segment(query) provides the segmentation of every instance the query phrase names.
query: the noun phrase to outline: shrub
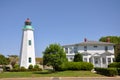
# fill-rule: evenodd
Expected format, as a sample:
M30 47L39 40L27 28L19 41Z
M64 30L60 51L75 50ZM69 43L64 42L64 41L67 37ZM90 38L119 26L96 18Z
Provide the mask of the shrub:
M78 53L74 55L74 60L72 61L77 62L83 62L83 56L79 53Z
M16 64L12 67L15 69L19 69L21 67L17 64Z
M6 66L4 64L2 67L3 71L7 71L6 68Z
M110 64L109 63L108 67L116 68L120 68L120 62L114 62Z
M97 71L97 73L102 75L109 76L116 76L118 73L116 68L95 68L95 71Z
M31 65L33 64L29 65L28 69L31 70L33 69L33 65Z
M21 71L26 71L28 70L24 67L22 67L18 70Z
M33 71L41 71L42 70L38 65L34 65Z
M17 64L16 63L13 67L13 69L9 71L16 72L20 71L20 66Z
M120 75L120 68L117 68L118 75Z
M63 64L59 66L59 70L61 71L68 70L85 70L89 71L93 69L93 64L85 62L65 62L67 63L63 63Z
M56 70L59 71L63 71L67 70L67 67L65 63L62 64L58 66L60 67Z
M38 65L34 65L34 69L39 69L39 66Z
M116 76L118 74L117 69L114 68L107 68L107 71L109 72L107 73L108 75L107 76ZM108 73L109 73L109 74Z

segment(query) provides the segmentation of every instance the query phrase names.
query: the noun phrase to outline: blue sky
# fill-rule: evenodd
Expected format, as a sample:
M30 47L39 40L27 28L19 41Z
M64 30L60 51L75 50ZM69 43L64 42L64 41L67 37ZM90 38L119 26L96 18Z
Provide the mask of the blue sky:
M32 26L34 27L35 43L36 56L38 57L42 57L42 52L46 47L47 46L52 43L58 43L62 45L76 43L82 42L86 37L89 40L94 40L98 41L100 37L105 36L120 36L120 0L0 0L0 53L1 53L7 56L8 55L19 55L21 42L22 36L22 29L24 25L24 21L29 17L32 22Z

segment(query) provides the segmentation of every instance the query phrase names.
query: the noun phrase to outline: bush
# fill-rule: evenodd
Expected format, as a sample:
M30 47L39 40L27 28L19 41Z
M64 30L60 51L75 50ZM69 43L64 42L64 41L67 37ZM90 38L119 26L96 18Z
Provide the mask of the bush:
M28 69L31 70L33 69L33 65L29 65Z
M118 75L120 75L120 68L117 68Z
M82 54L78 53L74 55L74 60L72 61L77 62L83 62L83 58Z
M39 69L39 66L38 65L34 65L34 69Z
M116 68L95 68L95 71L97 71L97 73L103 75L108 76L112 76L110 77L115 76L118 74L118 73Z
M34 65L33 71L41 71L42 70L38 65Z
M29 65L28 69L27 69L24 67L18 67L18 65L14 65L16 66L11 70L9 71L14 72L18 72L31 71L41 71L43 69L39 68L39 66L38 65L34 65L34 68L33 65Z
M120 62L115 62L108 65L109 68L116 68L119 76L120 74Z
M27 71L27 69L25 67L21 67L19 71Z
M13 69L20 69L20 66L17 64L16 63L13 67Z
M70 70L84 70L89 71L93 69L93 64L86 62L65 62L67 63L63 63L63 64L59 66L59 71Z
M65 63L61 64L57 70L58 71L66 71L67 69L67 67Z
M114 62L110 64L109 63L108 67L113 68L120 68L120 62Z
M117 69L113 68L107 68L108 74L107 72L108 75L106 76L114 76L118 75Z
M19 72L20 70L20 66L17 64L16 63L13 67L13 69L9 71L15 72Z

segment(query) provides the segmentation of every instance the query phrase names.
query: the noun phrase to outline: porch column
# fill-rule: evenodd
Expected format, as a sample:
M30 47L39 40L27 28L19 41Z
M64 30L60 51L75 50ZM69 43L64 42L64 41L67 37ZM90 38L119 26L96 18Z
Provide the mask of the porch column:
M103 63L102 58L102 57L100 57L100 67L104 66L103 65L102 61Z
M68 47L68 54L70 54L70 49Z
M106 55L106 68L108 65L108 57Z
M92 62L95 67L95 65L94 56L93 58L92 56Z
M87 62L89 62L89 57L87 57Z
M111 56L111 63L113 63L113 60Z

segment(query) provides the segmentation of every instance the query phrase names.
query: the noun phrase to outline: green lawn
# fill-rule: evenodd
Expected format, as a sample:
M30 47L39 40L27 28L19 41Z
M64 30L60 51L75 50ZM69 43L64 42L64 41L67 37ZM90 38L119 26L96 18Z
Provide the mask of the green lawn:
M89 71L65 71L59 72L45 71L41 71L39 72L6 72L0 73L0 78L11 78L15 77L13 78L24 77L100 77L103 76L98 74L92 73Z

